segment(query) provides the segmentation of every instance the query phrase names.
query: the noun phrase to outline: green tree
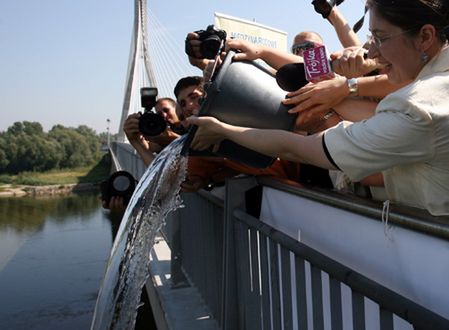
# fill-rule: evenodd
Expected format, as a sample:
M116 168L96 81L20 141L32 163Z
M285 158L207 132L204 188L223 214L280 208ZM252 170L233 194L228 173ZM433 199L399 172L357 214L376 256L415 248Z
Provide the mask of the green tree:
M100 149L101 144L99 138L94 130L84 125L81 125L75 130L84 137L87 143L92 154L93 159L94 161L99 160L101 156Z
M7 167L9 163L9 158L8 158L6 150L7 150L7 142L5 137L5 133L1 132L3 133L0 133L0 173L1 173L5 172Z
M63 156L60 165L62 167L68 168L89 165L93 163L96 159L95 155L92 152L86 138L81 134L72 128L67 128L61 125L57 125L52 128L48 134L50 138L56 141L61 145L63 152Z
M101 156L100 147L100 138L95 131L85 125L81 125L77 128L68 128L61 125L56 125L47 133L44 132L41 123L24 121L22 122L16 122L5 131L0 133L0 171L8 173L16 174L23 171L42 171L60 168L71 168L90 165L99 160Z
M22 121L24 122L15 122L12 126L8 128L7 133L8 134L12 135L16 135L23 134L31 136L44 136L44 133L42 125L40 123L36 122Z

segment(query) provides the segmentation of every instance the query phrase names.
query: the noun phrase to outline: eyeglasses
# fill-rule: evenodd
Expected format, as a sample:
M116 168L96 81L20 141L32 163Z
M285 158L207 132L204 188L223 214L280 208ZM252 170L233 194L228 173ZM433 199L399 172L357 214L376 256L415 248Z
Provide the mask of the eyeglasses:
M302 51L310 49L315 48L315 43L310 41L306 41L306 42L295 44L291 47L291 52L296 55L297 55Z
M404 34L416 30L414 29L410 29L408 30L402 31L398 33L383 37L374 36L371 34L367 35L367 40L370 44L373 43L375 44L377 48L381 47L382 44L386 41L393 38Z

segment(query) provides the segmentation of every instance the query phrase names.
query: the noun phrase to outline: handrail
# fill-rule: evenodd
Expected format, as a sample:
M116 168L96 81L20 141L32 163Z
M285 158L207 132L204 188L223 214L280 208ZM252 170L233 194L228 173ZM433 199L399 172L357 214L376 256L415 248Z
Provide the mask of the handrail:
M286 184L276 180L265 177L258 177L258 183L264 186L276 189L315 201L346 210L362 215L366 216L374 220L381 221L382 217L382 202L370 200L353 195L346 194L324 189L299 187ZM415 208L391 203L388 221L402 227L421 232L426 233L445 239L449 239L449 216L440 216L438 217L430 215L427 211Z
M275 242L291 251L296 255L306 260L339 281L346 284L352 289L379 304L379 306L395 314L419 328L440 329L449 329L449 321L437 314L390 290L355 271L309 247L248 214L244 211L240 209L236 209L233 213L235 218L265 235Z

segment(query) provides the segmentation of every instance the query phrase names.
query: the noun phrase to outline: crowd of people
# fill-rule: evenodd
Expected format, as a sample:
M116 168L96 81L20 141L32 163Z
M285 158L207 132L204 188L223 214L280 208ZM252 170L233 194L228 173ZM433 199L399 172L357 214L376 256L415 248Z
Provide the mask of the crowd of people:
M371 35L362 43L335 6L322 15L332 24L342 45L342 50L331 54L332 66L335 74L332 78L308 84L287 94L283 103L290 106L289 114L297 116L293 132L233 126L208 116L199 116L200 101L205 95L204 82L209 80L210 69L220 65L220 59L204 59L200 51L201 40L196 32L188 33L186 42L190 45L189 62L204 71L204 77L183 77L173 89L177 101L167 98L159 99L154 109L166 119L169 128L159 137L145 137L138 130L138 114L131 114L125 122L124 130L129 141L148 166L154 158L155 154L193 125L199 126L190 148L201 151L207 149L226 139L276 159L273 165L265 169L256 169L225 158L196 156L189 157L187 178L181 188L188 192L221 184L225 179L239 174L272 176L292 184L316 185L321 187L350 190L356 185L361 185L371 192L372 197L424 209L434 215L449 215L449 102L445 94L449 89L449 52L447 42L449 31L449 0L367 0L366 5ZM263 59L275 72L286 64L302 62L303 51L324 44L323 38L313 31L303 31L295 36L290 53L236 39L226 39L224 53L229 49L236 50L233 61Z

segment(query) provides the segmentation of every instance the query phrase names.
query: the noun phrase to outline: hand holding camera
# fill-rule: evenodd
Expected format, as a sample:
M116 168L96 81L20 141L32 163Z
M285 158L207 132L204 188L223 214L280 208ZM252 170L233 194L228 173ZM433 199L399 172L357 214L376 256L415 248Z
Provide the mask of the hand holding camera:
M341 4L344 0L313 0L312 3L316 12L322 15L323 18L326 19L328 18L331 12L333 7L337 5L337 6Z
M125 208L129 202L135 189L136 184L137 182L131 173L124 171L117 171L110 176L107 180L103 181L100 185L101 197L103 204L105 208L116 209L121 208L115 203L111 203L111 200L117 201L119 197Z
M141 90L141 105L144 109L144 113L140 116L139 121L139 130L142 135L149 137L158 135L164 132L167 128L166 122L163 117L157 114L152 110L156 104L156 99L158 92L157 88L147 87L142 87Z
M226 38L226 31L217 28L213 25L209 25L206 30L198 30L193 33L189 33L185 41L185 53L194 58L203 59L213 59L221 52L224 47Z

